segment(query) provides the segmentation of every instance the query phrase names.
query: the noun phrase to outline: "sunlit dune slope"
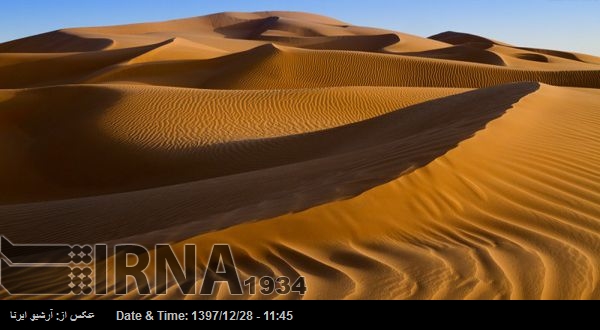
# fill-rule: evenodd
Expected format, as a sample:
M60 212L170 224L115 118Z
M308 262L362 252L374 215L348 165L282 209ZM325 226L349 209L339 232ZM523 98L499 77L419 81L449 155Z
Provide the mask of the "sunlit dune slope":
M295 278L302 273L312 285L306 299L596 299L600 294L598 267L600 263L600 158L597 153L600 148L600 92L589 90L576 90L542 86L540 90L526 96L499 118L490 122L487 127L431 163L389 183L377 187L353 199L326 204L300 213L282 216L263 222L242 225L211 234L201 235L182 242L198 244L207 252L213 243L226 241L245 254L235 262L246 274L285 275ZM230 297L225 288L217 296Z

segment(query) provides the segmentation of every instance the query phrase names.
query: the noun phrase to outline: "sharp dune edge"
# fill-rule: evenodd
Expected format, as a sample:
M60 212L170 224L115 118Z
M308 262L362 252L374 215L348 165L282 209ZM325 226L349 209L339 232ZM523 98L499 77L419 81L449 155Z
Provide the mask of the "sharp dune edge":
M231 243L242 276L272 275L306 276L308 289L306 296L231 296L223 286L211 298L258 299L600 299L600 58L589 55L516 46L465 33L447 32L426 38L375 28L360 27L318 15L292 12L264 12L256 13L225 13L165 22L106 27L66 29L0 44L0 233L19 243L173 243L180 252L184 244L197 244L198 268L203 269L213 243ZM149 297L159 299L196 299L208 297L184 296L173 283L168 295ZM52 279L21 279L44 285L53 286ZM148 298L129 294L121 299ZM117 298L111 291L100 299ZM0 291L1 299L14 298Z

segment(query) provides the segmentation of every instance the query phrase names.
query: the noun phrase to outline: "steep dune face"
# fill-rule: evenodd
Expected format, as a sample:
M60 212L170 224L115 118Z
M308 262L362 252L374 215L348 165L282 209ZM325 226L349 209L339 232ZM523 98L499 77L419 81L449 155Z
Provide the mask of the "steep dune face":
M306 276L308 289L306 296L243 296L249 299L493 299L600 298L600 184L600 59L591 55L518 47L468 34L449 31L426 39L398 32L353 25L318 15L293 12L261 12L253 13L224 13L165 22L61 30L0 44L0 233L16 242L85 244L101 242L172 243L179 252L185 244L196 244L201 269L214 243L231 243L240 272L243 276ZM167 297L191 299L173 286ZM223 287L211 298L234 298ZM39 279L22 278L24 282L41 283Z

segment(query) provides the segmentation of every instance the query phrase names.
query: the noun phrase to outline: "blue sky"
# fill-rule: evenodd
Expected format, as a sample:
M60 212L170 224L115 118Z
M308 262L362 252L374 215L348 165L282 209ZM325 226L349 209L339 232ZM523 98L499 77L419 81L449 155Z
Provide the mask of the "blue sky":
M154 21L195 16L224 11L291 10L312 12L334 17L352 24L380 27L423 36L427 36L449 30L467 32L484 36L518 45L584 52L600 56L600 39L597 34L600 29L600 0L355 0L299 0L295 1L259 0L105 0L6 0L0 6L0 42L67 27L92 26Z

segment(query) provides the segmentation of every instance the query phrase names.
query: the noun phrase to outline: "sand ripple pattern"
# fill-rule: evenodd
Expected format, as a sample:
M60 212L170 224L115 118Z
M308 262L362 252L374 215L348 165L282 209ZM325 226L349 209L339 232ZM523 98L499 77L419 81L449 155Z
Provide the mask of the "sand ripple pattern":
M600 295L599 277L600 257L600 158L595 151L600 147L600 138L595 132L600 124L599 105L600 93L543 86L540 91L526 97L499 119L491 122L486 129L428 165L389 183L377 187L353 199L324 205L296 214L282 216L268 221L237 226L220 232L198 236L185 241L208 246L214 242L233 239L234 246L252 255L255 261L267 266L269 271L281 274L271 259L281 255L281 249L293 249L303 257L285 259L297 270L306 263L322 266L305 273L312 289L306 299L597 299ZM328 274L337 274L337 281L328 281Z

